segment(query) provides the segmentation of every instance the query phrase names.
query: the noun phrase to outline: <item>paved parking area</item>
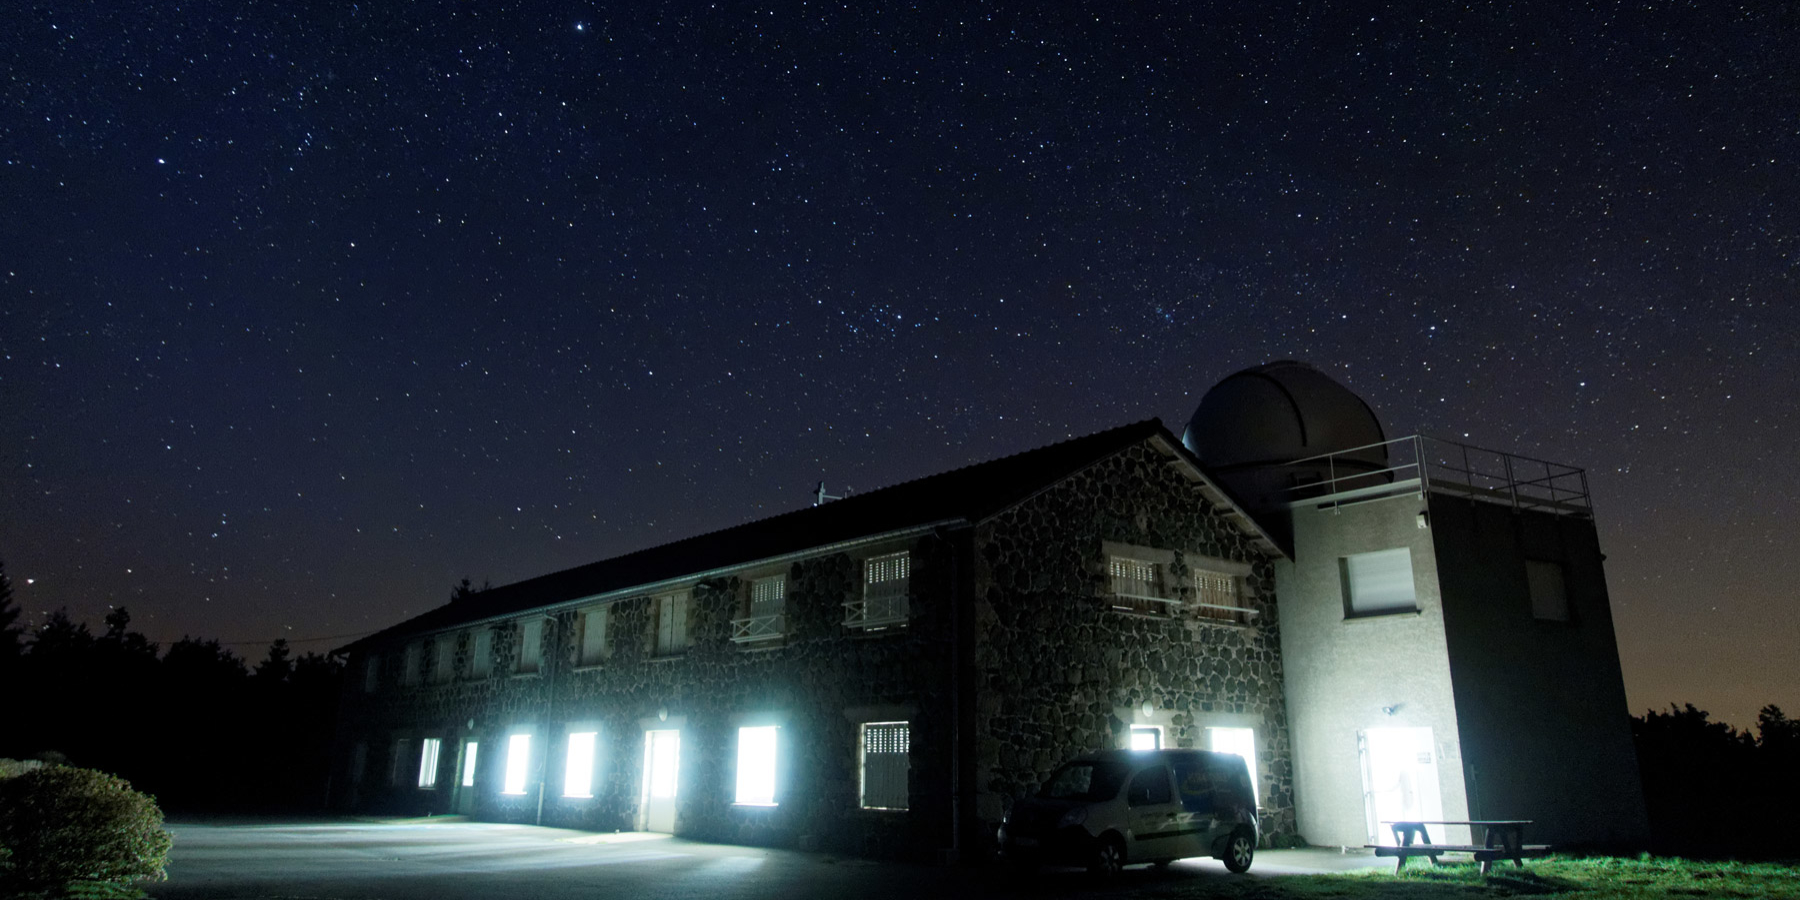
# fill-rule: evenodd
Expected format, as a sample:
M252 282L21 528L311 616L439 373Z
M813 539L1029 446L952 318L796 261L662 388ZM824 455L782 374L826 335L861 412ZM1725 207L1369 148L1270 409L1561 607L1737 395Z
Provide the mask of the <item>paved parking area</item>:
M1236 878L1214 860L1186 860L1159 871L1137 866L1106 885L1073 871L1023 875L998 867L948 867L876 862L815 853L703 843L642 833L602 834L539 827L455 821L407 822L316 821L175 823L169 881L149 887L150 896L164 900L456 900L464 898L560 898L629 897L633 900L675 900L699 896L721 900L795 900L854 897L858 900L915 900L920 896L1033 896L1160 893L1182 881ZM1377 865L1375 858L1324 851L1263 851L1252 870L1256 875L1303 874Z

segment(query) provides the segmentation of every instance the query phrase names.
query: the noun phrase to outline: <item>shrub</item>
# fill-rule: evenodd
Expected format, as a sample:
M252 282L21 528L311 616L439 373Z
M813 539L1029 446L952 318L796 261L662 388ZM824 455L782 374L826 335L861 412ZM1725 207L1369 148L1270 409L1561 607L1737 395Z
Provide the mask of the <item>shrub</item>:
M28 771L42 767L44 763L38 760L19 760L7 758L0 758L0 779L14 777Z
M151 797L131 789L125 780L99 771L62 766L45 766L0 781L0 844L11 851L7 876L13 887L28 890L57 890L77 882L128 882L140 880L162 880L172 837L162 827L162 814Z

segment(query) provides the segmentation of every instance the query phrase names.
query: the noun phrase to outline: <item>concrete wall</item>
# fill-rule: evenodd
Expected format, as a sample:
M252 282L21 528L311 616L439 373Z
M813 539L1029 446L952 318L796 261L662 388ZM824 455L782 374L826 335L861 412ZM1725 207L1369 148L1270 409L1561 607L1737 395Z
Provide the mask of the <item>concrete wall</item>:
M348 762L358 741L369 748L362 784L349 786L347 765L339 770L340 803L365 811L409 815L453 812L455 761L465 739L480 741L474 815L479 819L604 830L639 828L645 729L681 728L681 771L675 833L701 839L825 849L876 856L926 856L950 840L950 719L934 712L950 707L949 599L953 566L951 541L932 536L903 547L871 547L866 554L824 556L786 566L788 637L777 645L738 645L728 639L744 582L732 577L694 586L687 653L669 659L650 656L651 598L628 598L610 606L609 657L599 666L576 668L575 612L562 612L545 631L545 664L537 675L510 675L515 654L509 626L497 633L492 675L402 687L398 673L403 646L381 648L384 675L378 692L364 693L359 660L353 660L341 725L340 759ZM900 812L859 809L858 721L911 719L911 810ZM843 627L843 602L861 595L861 556L911 549L911 619L909 627L865 634ZM735 807L736 728L764 721L782 725L777 807ZM560 797L568 724L599 725L600 761L592 799ZM525 796L500 795L507 735L520 727L533 731L537 757ZM426 736L444 740L437 790L416 787L418 741ZM389 748L399 735L410 738L411 768L398 786L388 786ZM465 656L471 643L467 631L448 634Z
M1201 747L1206 726L1254 727L1256 733L1263 832L1279 840L1293 833L1293 805L1277 616L1270 563L1233 523L1213 509L1167 457L1146 443L1112 456L977 528L973 611L980 643L975 647L975 809L984 829L991 829L1012 802L1045 780L1058 765L1083 752L1124 746L1133 723L1161 725L1171 746ZM1261 613L1247 625L1202 618L1190 607L1171 617L1153 617L1112 610L1103 547L1105 541L1181 553L1190 566L1210 557L1242 572L1247 602Z
M1648 830L1600 552L1593 521L1433 495L1430 520L1444 598L1449 654L1473 812L1477 817L1533 819L1527 840L1563 845L1645 846ZM1571 609L1569 622L1534 619L1525 573L1526 559L1562 562Z
M1277 561L1274 574L1281 605L1281 651L1293 751L1295 803L1300 833L1310 844L1357 847L1369 841L1358 736L1365 728L1430 726L1438 749L1437 766L1444 817L1459 820L1468 815L1459 747L1459 729L1446 643L1445 620L1431 531L1417 528L1422 501L1414 495L1321 510L1306 508L1293 512L1294 559ZM1346 555L1403 547L1410 549L1418 611L1359 618L1346 617L1340 561ZM1451 840L1467 840L1465 829L1445 835Z

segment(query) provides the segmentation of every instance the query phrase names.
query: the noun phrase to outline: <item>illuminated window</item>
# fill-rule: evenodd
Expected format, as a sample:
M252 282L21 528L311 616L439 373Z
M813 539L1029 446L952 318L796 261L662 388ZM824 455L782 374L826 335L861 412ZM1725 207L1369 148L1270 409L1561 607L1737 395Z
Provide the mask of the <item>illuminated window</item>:
M1416 611L1417 607L1410 550L1405 547L1352 555L1340 559L1346 617L1352 617Z
M847 611L845 624L850 627L876 629L907 624L909 614L910 555L903 552L870 558L865 561L865 581L862 598L845 603Z
M461 783L462 787L473 787L475 783L475 776L477 761L478 743L474 741L466 742Z
M1564 567L1561 563L1527 559L1525 563L1529 591L1534 619L1566 622L1570 620L1570 609L1567 596Z
M563 796L581 798L592 797L592 784L595 764L597 732L588 731L569 733L565 769Z
M597 665L609 654L607 639L608 611L607 607L596 607L584 611L578 616L579 642L578 664L585 666Z
M681 653L688 647L687 625L690 593L684 591L656 597L654 623L656 628L654 651L656 655L663 656Z
M530 764L531 738L529 734L520 733L509 736L503 783L502 793L516 795L525 794Z
M1207 731L1209 749L1215 752L1238 755L1244 759L1253 801L1257 798L1259 791L1255 762L1255 741L1253 728L1209 727Z
M494 649L493 638L493 631L490 627L475 630L471 639L471 648L468 664L468 670L470 678L485 678L491 673Z
M909 805L908 777L910 752L910 726L908 722L864 723L860 729L861 759L861 807L867 809L905 810Z
M380 656L372 654L365 660L364 667L363 689L366 693L375 693L379 687L380 671Z
M415 642L406 646L404 650L402 678L403 685L414 685L419 684L422 661L422 646Z
M453 673L454 655L456 639L451 635L439 635L433 642L435 653L434 665L432 671L432 679L437 682L449 681Z
M1160 750L1163 745L1163 734L1161 726L1150 726L1138 725L1131 727L1129 737L1129 749L1133 751Z
M542 662L542 644L544 620L535 617L519 623L517 646L518 654L516 660L515 671L521 674L538 672Z
M434 789L437 783L439 758L441 743L440 739L434 738L427 738L422 741L420 765L418 775L418 786L422 789Z
M739 728L735 803L742 805L775 806L776 802L777 725Z

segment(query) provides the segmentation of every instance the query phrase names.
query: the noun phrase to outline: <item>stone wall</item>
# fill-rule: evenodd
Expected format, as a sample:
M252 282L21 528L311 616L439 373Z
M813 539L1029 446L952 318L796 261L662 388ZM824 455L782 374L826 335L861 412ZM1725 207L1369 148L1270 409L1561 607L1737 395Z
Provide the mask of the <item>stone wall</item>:
M1078 753L1126 746L1130 713L1148 702L1167 725L1172 746L1203 747L1205 725L1253 722L1258 746L1259 790L1265 836L1281 844L1294 830L1290 756L1272 565L1233 523L1216 512L1164 456L1144 443L1107 459L976 528L975 614L981 641L975 650L976 708L976 811L984 825L994 825L1013 800L1035 788L1060 764ZM1191 608L1163 618L1112 610L1102 541L1175 551L1185 558L1211 557L1249 565L1242 583L1247 604L1258 611L1247 625L1201 617Z

